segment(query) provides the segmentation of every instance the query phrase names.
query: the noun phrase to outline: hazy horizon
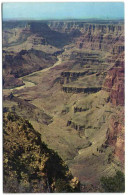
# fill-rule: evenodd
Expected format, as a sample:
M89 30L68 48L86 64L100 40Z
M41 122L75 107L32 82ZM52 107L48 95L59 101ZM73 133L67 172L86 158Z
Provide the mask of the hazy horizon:
M60 2L46 2L36 3L30 2L32 3L3 3L2 6L2 17L4 21L11 20L89 20L93 19L100 20L117 20L124 19L124 3L116 2Z

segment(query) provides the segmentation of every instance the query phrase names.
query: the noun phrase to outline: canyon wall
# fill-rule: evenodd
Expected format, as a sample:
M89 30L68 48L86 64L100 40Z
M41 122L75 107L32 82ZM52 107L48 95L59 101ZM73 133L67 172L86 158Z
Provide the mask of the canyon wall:
M41 21L37 22L33 21L14 29L10 28L4 32L7 36L2 37L6 39L5 42L8 46L3 48L3 79L4 88L8 88L23 85L26 80L36 85L29 87L26 86L19 90L5 89L6 98L4 95L5 110L7 111L8 107L24 118L31 121L34 126L42 135L41 139L47 143L49 147L58 152L63 159L67 161L70 168L73 174L78 177L83 184L94 184L98 186L102 175L113 176L116 169L124 168L124 53L124 26L122 21L95 21L91 22L73 21ZM21 42L19 41L23 34L25 35ZM121 161L122 166L115 166ZM114 159L117 163L113 163ZM33 75L31 73L36 71ZM110 158L111 154L113 158ZM43 71L39 70L46 69Z
M115 148L114 153L116 157L118 157L121 162L124 163L124 150L125 152L124 143L125 138L124 125L124 103L125 99L124 92L124 54L122 53L119 57L115 63L115 64L109 71L104 84L104 90L107 90L110 94L110 102L111 102L113 106L119 106L120 108L118 112L112 117L111 116L108 132L107 139L106 143L107 143Z
M115 63L115 64L109 71L106 77L106 80L105 80L103 88L108 91L110 92L110 99L111 103L118 106L119 105L123 106L124 104L124 54L122 53L119 57Z
M124 51L124 27L123 23L119 22L120 23L108 23L104 24L96 22L97 23L78 22L49 22L48 24L50 28L54 30L55 31L61 32L69 34L72 38L75 38L75 43L77 48L84 48L94 50L100 50L109 51L114 54L118 54Z
M53 65L57 60L56 56L49 54L48 54L44 52L32 49L30 50L22 50L18 53L12 52L10 52L3 50L3 84L4 88L10 88L23 85L23 81L17 78L27 75L31 73L45 68Z

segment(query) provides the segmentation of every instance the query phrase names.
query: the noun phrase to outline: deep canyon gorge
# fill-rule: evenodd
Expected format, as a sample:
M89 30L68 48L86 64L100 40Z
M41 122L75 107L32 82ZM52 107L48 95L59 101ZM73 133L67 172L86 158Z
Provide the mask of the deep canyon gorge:
M125 138L124 131L124 38L124 22L120 20L66 20L58 21L49 21L3 21L3 109L5 121L5 151L8 150L7 140L14 142L14 138L10 135L15 132L17 141L25 152L32 143L37 144L35 151L31 146L30 152L35 156L37 151L41 151L43 155L44 168L37 171L41 177L41 170L45 169L42 175L45 188L44 191L48 193L47 179L46 175L50 173L45 168L46 163L52 154L50 150L54 150L61 159L57 160L63 170L66 165L69 168L63 174L65 179L68 183L68 190L73 192L74 188L78 191L79 180L81 185L86 187L84 189L81 187L81 192L97 192L102 191L100 184L100 180L104 175L112 177L119 171L124 172L124 142ZM52 179L48 177L50 181L50 188L53 193L57 191L54 189L59 189L56 183L58 176L53 173ZM13 119L8 118L10 111L12 114L12 118L20 117L15 125ZM19 139L18 135L17 128L22 129L26 128ZM41 149L41 142L45 143L49 149ZM25 171L18 181L27 178ZM40 162L36 162L41 158L37 157L38 160L34 160L35 164L39 167ZM11 172L10 177L14 177L17 173ZM10 133L9 125L15 129ZM27 144L25 135L27 135L29 140ZM17 150L14 145L11 150ZM9 161L4 163L6 168ZM28 127L30 122L33 127ZM35 134L38 137L36 142ZM22 143L20 139L24 139ZM31 163L31 167L35 166ZM11 171L11 166L9 163L10 170ZM32 129L32 134L29 129Z

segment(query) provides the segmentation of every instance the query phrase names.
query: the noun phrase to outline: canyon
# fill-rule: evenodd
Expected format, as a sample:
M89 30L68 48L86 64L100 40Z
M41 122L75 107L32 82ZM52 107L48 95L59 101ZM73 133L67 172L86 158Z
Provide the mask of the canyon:
M48 147L58 153L58 154L68 166L73 176L78 178L81 184L86 187L80 189L83 192L97 192L102 191L100 183L101 176L114 176L118 170L124 172L124 142L125 138L124 123L124 29L124 24L122 20L86 20L76 21L66 20L64 21L19 21L3 22L3 107L4 112L14 112L19 116L29 121L37 132L40 133L41 141L46 143Z

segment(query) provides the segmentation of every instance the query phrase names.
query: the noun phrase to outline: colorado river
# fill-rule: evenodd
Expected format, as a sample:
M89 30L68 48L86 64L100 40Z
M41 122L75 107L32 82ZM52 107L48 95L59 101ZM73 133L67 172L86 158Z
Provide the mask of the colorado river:
M28 76L31 76L37 73L39 73L39 74L43 72L45 72L59 65L61 65L59 64L63 61L62 60L58 55L57 57L58 61L52 66L49 67L38 71L36 71L25 76L19 78L24 79Z
M13 88L13 90L19 90L25 88L32 87L36 85L35 83L29 81L25 81L28 79L26 78L35 74L39 74L47 71L59 65L60 65L61 61L62 61L60 57L58 55L57 57L58 61L52 66L49 67L41 70L40 71L36 71L25 76L19 78L22 79L25 85L18 87Z
M61 56L57 56L58 61L52 66L49 67L38 71L36 71L25 76L19 78L23 80L24 85L17 87L9 89L3 89L3 91L6 95L6 93L10 93L10 90L12 92L14 90L20 90L26 88L35 86L36 84L30 81L27 81L27 77L31 76L35 74L38 74L48 71L53 68L59 65L61 65L59 64L63 61L62 60L60 57Z
M10 90L19 90L24 88L36 86L34 85L36 84L29 81L24 81L23 79L23 81L25 85L17 87L16 87Z

